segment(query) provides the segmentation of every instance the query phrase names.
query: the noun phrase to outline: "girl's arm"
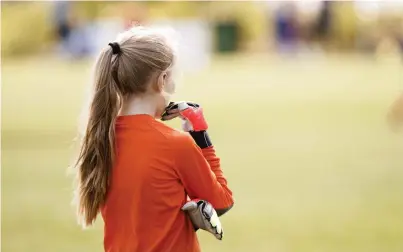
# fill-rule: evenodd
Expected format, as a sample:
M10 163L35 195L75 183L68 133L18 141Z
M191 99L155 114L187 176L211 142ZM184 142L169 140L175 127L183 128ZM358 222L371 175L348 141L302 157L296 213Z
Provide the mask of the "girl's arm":
M210 202L216 210L218 215L221 215L230 209L234 205L234 200L232 196L232 192L227 185L227 181L220 166L220 160L216 155L213 145L203 149L198 146L189 134L184 133L179 136L176 147L175 156L176 170L180 179L183 184L188 195L192 199L199 198Z

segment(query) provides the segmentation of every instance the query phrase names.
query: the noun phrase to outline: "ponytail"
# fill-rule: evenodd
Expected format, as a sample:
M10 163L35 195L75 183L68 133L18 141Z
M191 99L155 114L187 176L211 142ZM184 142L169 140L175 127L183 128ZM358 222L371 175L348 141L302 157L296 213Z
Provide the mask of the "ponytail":
M118 88L116 81L117 71L117 62L119 56L113 55L111 47L107 47L101 54L96 64L95 71L94 90L93 97L91 102L88 121L84 135L82 139L81 148L76 164L76 168L78 168L77 177L78 215L80 223L85 227L93 224L101 207L105 202L112 167L114 162L115 150L115 122L122 104L121 93Z

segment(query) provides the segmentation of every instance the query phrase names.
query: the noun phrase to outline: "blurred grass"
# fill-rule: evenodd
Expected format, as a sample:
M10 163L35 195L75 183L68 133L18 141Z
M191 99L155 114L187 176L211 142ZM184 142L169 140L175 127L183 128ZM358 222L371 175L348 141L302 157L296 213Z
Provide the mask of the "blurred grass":
M203 104L211 127L210 131L236 199L236 207L222 219L226 234L224 242L218 242L209 234L199 233L203 251L271 251L275 252L352 251L356 252L403 251L403 141L402 136L391 134L386 127L383 116L403 82L401 66L391 62L378 62L363 58L348 56L321 58L282 59L262 56L217 58L211 67L202 73L186 75L183 86L176 98L194 100ZM68 63L49 58L23 60L6 60L2 66L2 252L36 251L102 251L102 222L98 222L95 229L81 231L74 220L74 209L70 206L72 179L65 174L73 153L71 147L91 68L87 61Z

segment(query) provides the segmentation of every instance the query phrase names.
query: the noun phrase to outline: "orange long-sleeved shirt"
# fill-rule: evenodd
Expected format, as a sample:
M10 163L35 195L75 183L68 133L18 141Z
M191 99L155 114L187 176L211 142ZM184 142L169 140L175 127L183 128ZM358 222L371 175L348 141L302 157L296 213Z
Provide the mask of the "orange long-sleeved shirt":
M116 125L116 138L117 144L115 165L112 170L111 181L105 206L100 210L105 224L104 231L104 247L106 252L196 252L200 250L196 234L190 220L180 208L187 202L187 196L207 200L217 209L224 209L230 207L233 203L232 193L227 186L227 182L220 167L220 162L213 147L201 149L196 145L189 134L175 130L147 115L119 116Z

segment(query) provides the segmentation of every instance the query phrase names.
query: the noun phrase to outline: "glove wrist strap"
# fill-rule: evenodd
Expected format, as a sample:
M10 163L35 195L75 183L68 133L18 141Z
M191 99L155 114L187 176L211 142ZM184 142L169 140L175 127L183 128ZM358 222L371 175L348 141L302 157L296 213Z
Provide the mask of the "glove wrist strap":
M190 131L189 133L192 137L198 146L202 149L212 146L212 143L207 132L207 131L202 130L204 131Z

